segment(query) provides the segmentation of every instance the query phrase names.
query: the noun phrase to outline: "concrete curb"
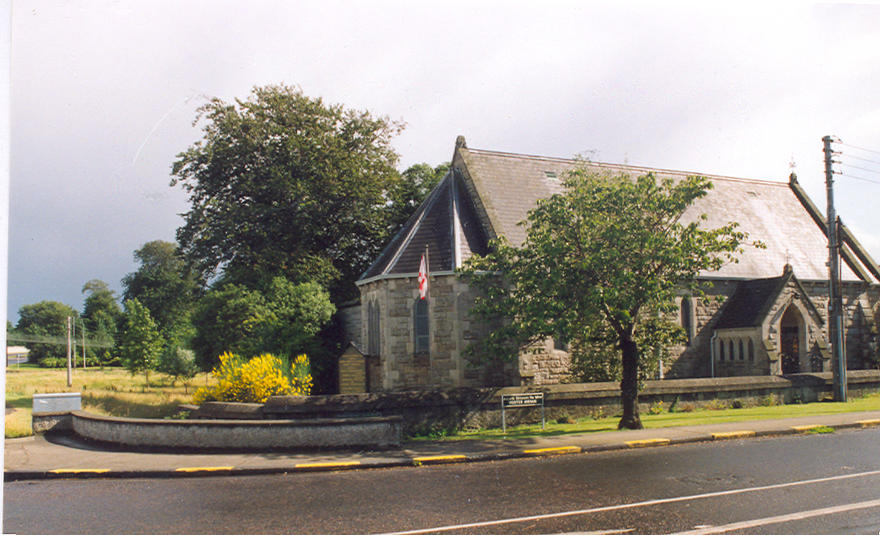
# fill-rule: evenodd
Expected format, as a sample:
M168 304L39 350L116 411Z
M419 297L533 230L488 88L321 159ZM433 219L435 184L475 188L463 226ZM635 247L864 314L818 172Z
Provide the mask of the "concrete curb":
M674 435L675 431L664 433L662 428L657 430L657 437L645 439L585 445L572 444L563 446L477 453L450 453L442 455L408 454L397 459L374 461L355 461L305 462L278 467L256 467L210 466L167 469L138 469L115 470L91 469L27 470L8 470L3 473L5 481L45 480L56 479L113 479L219 477L306 473L408 467L423 467L443 464L484 462L566 455L595 453L646 448L665 447L685 444L731 440L743 440L766 437L806 434L812 429L826 427L834 430L865 429L880 426L880 419L833 424L814 424L762 430L745 429L732 431L699 433L689 436L667 438L662 435Z

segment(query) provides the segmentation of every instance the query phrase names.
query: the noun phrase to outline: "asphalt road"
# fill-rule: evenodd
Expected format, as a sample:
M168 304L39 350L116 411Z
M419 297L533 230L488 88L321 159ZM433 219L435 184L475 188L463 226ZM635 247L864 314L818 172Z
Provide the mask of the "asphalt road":
M798 533L880 534L880 430L872 429L830 434L730 441L561 457L409 468L286 475L184 479L23 481L5 484L4 529L6 533L394 533L402 532L471 534L516 533Z

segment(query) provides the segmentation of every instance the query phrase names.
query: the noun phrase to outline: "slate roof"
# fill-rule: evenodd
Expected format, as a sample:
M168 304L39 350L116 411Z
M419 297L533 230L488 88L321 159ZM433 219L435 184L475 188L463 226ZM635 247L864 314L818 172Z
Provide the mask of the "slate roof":
M432 271L451 271L473 252L485 251L488 238L504 235L516 246L525 240L525 228L519 225L538 200L562 191L562 178L578 163L574 160L468 148L461 135L457 141L450 172L362 277L361 281L384 275L417 273L420 255L429 244ZM702 273L704 277L730 279L772 279L789 263L801 280L827 280L827 245L821 215L796 182L791 183L737 178L699 173L595 162L588 162L589 166L599 171L637 175L653 172L660 178L680 179L696 174L708 177L715 186L705 197L696 201L683 215L684 224L698 219L702 213L708 217L702 225L713 229L735 220L751 239L763 242L767 249L747 247L737 263L726 264L719 271ZM880 282L880 269L853 238L848 245L857 251L857 259L848 248L841 266L841 280Z
M790 277L786 274L779 277L740 281L732 296L726 302L715 328L720 329L756 327L761 325L767 311L786 285Z
M739 281L734 292L725 303L714 329L727 329L757 327L761 325L782 291L793 280L801 295L807 295L794 274L790 265L786 265L782 275L777 277ZM824 323L822 316L815 307L811 300L807 299L805 303L819 323Z
M418 273L421 256L427 249L429 262L428 270L432 273L453 271L474 253L485 254L488 241L480 223L477 219L470 199L463 191L461 179L451 170L440 182L383 251L378 258L361 276L361 280L392 275L410 275Z

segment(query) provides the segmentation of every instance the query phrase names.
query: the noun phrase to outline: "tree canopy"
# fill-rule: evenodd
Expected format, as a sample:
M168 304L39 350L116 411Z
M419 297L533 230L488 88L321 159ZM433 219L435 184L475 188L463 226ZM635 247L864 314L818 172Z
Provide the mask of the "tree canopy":
M335 309L326 290L314 282L295 284L281 277L272 279L265 290L253 290L234 283L223 284L209 291L200 302L194 316L196 334L192 342L198 361L205 370L217 364L219 356L226 351L251 356L266 352L291 357L305 350L310 344L311 340L329 321Z
M106 282L98 279L92 279L83 286L82 293L87 294L84 304L82 317L85 323L85 327L90 336L103 341L114 343L122 313L122 309L116 299L115 292L109 288Z
M146 243L133 253L139 268L134 272L127 274L122 280L124 300L136 300L148 309L160 332L164 338L173 339L186 336L179 333L189 329L190 316L199 293L198 280L183 258L177 244L161 240L155 240Z
M72 307L56 301L42 301L37 303L22 306L19 310L19 319L16 328L19 335L32 335L37 339L46 339L47 343L39 343L29 342L28 345L31 350L30 357L42 365L55 366L63 366L66 361L66 354L67 348L64 340L67 334L67 325L68 318L78 319L78 314Z
M489 255L471 258L463 273L484 292L475 305L474 312L497 325L481 346L471 349L476 353L515 355L528 346L549 337L565 339L585 353L599 351L620 358L622 413L620 428L641 428L638 407L639 369L645 372L654 349L666 347L676 336L677 327L663 318L674 309L676 295L682 291L704 296L696 278L701 271L719 269L725 262L734 261L746 237L733 222L716 229L704 229L696 222L685 224L679 219L692 202L706 195L712 184L707 178L693 176L676 182L670 179L659 180L652 174L640 176L598 174L581 165L566 178L564 192L538 202L524 223L528 236L519 248L503 240L494 241Z
M149 372L157 367L161 350L164 343L156 325L152 318L148 309L136 299L125 301L124 326L120 338L119 350L123 364L128 371L133 374L140 372L144 373L146 382L149 383Z
M205 280L222 273L228 282L244 284L253 288L278 275L295 283L313 281L329 287L335 297L348 298L356 294L353 282L379 252L396 224L386 206L393 200L390 191L400 178L395 168L399 158L390 141L402 128L401 123L306 96L299 89L281 84L254 88L249 98L228 103L216 97L200 108L195 124L202 124L203 138L178 155L172 169L172 185L180 185L189 195L190 208L176 237L184 253Z

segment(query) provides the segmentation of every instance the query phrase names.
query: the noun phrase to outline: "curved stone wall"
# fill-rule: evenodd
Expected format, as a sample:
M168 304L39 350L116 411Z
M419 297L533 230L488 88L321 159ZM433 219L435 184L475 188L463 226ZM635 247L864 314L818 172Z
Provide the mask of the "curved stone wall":
M251 450L317 448L374 447L386 448L400 446L402 419L394 416L389 417L347 418L305 420L164 420L120 418L97 415L82 411L71 411L70 416L70 427L76 434L92 440L128 446L141 447L246 449ZM38 413L34 415L35 425L39 417Z

